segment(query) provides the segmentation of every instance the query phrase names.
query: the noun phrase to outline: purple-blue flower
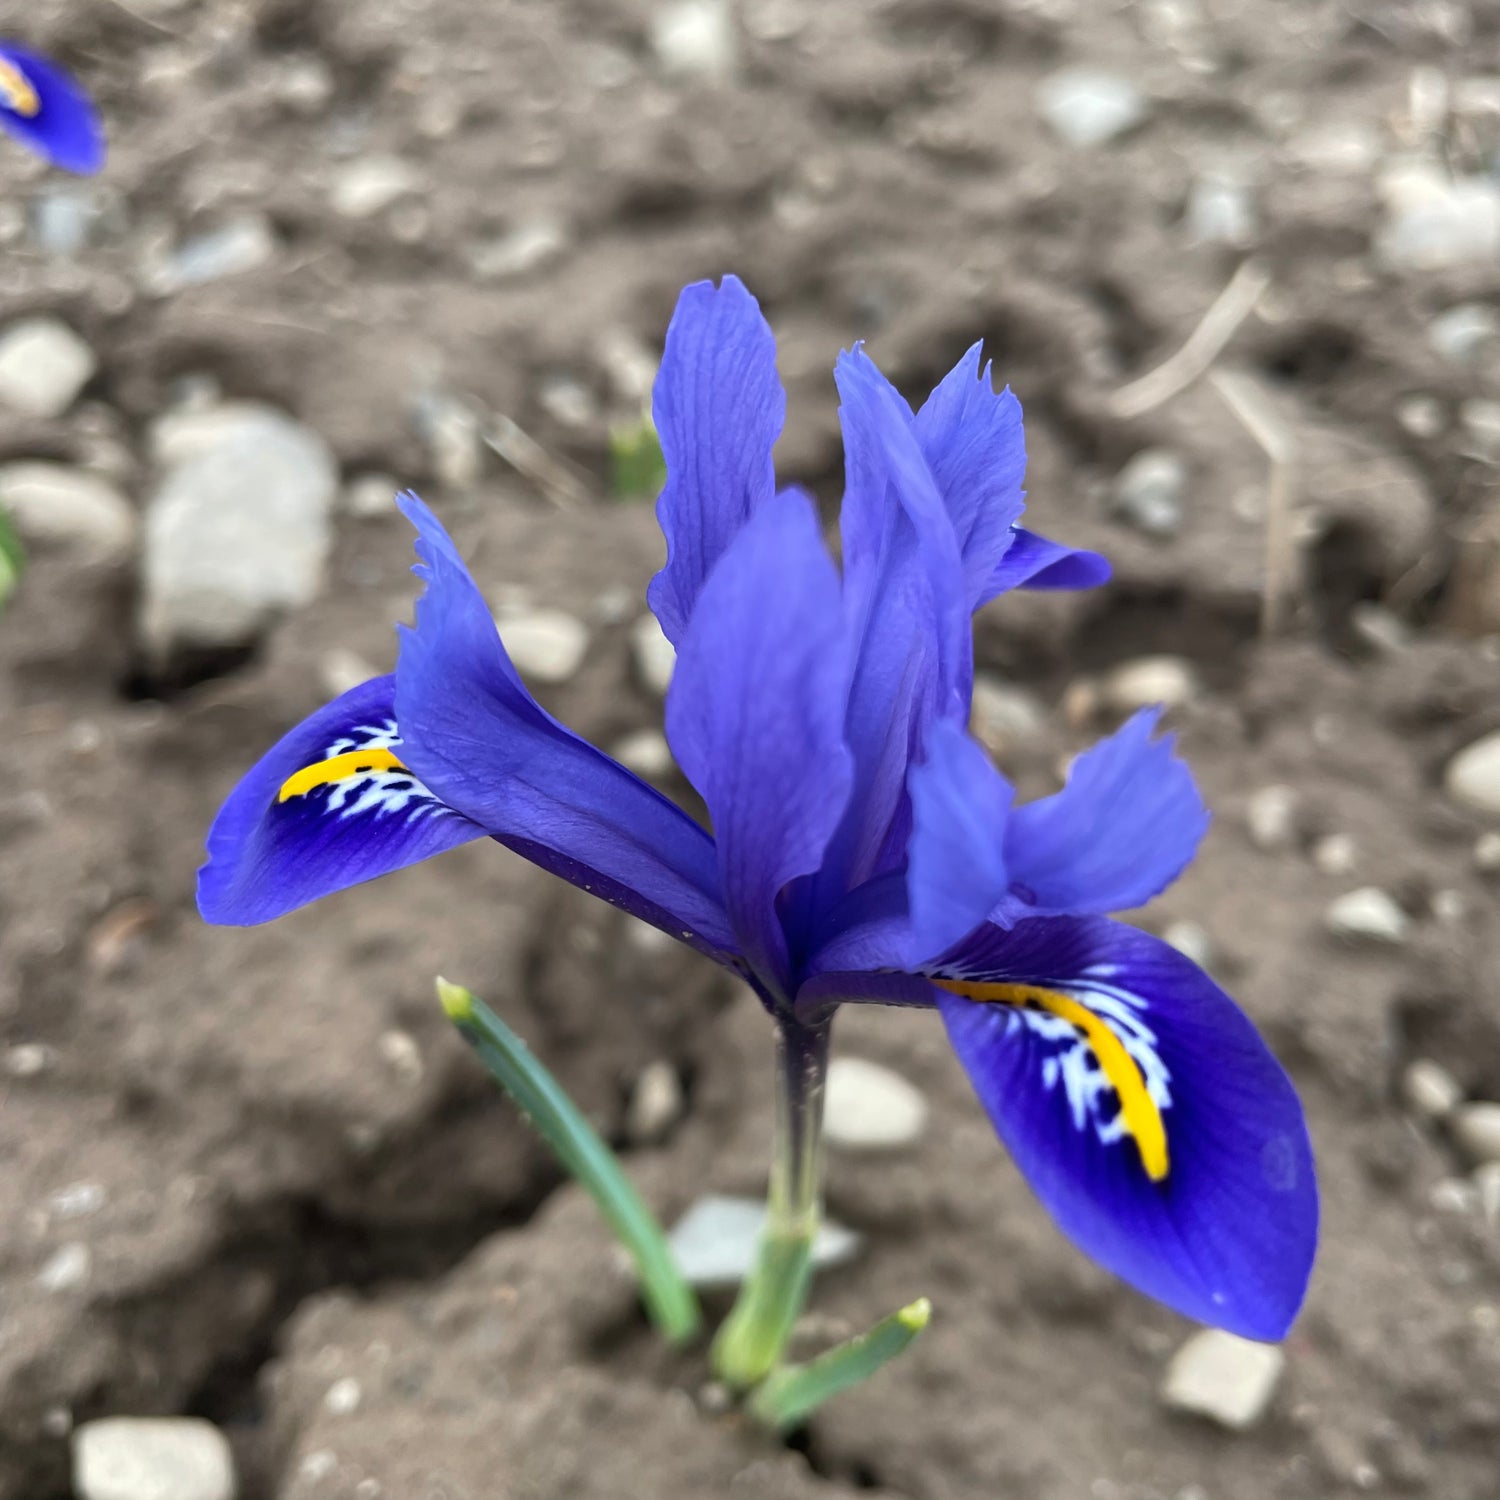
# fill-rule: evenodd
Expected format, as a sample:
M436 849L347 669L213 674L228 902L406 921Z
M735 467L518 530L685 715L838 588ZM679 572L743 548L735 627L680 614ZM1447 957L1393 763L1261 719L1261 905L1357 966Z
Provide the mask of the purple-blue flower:
M82 175L98 171L103 164L105 152L104 134L96 109L85 91L67 72L49 60L14 44L0 42L0 127L57 166Z
M973 611L1009 587L1087 588L1108 578L1105 561L1022 531L1024 451L1020 408L972 348L915 413L858 348L836 364L846 458L839 571L807 495L775 486L771 455L786 409L769 329L746 289L732 277L684 291L669 331L653 409L670 476L657 509L669 551L648 600L679 655L665 714L673 754L709 809L712 835L660 794L564 727L537 705L508 660L485 602L439 522L415 496L399 502L416 529L425 589L394 672L345 694L287 735L243 779L212 826L199 906L211 922L261 923L325 894L484 835L668 932L741 975L781 1019L816 1025L843 1002L893 1003L937 1010L993 1124L1041 1199L1076 1245L1142 1290L1192 1317L1259 1339L1282 1337L1302 1302L1316 1242L1317 1194L1304 1117L1289 1081L1243 1014L1205 974L1164 942L1106 915L1146 903L1190 862L1209 819L1190 776L1148 711L1078 758L1062 792L1024 806L969 733Z

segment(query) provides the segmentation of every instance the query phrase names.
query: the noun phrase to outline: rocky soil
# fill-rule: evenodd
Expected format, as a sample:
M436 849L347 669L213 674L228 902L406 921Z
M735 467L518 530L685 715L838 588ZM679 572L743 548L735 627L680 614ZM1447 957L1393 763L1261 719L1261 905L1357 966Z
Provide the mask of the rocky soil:
M79 183L0 150L0 497L32 555L0 630L0 1500L147 1500L130 1464L174 1467L173 1500L307 1500L886 1495L914 1500L1303 1500L1348 1492L1484 1500L1500 1482L1500 18L1483 0L1141 0L1104 7L1073 0L404 0L39 0L0 8L0 25L86 75L108 114L113 154L103 178ZM538 694L568 722L684 796L660 736L662 645L640 621L660 546L648 505L611 498L610 429L637 420L679 286L733 269L754 288L777 330L792 408L779 470L834 503L841 479L831 358L858 337L917 396L978 337L1026 406L1036 524L1113 557L1117 581L1095 597L1005 599L980 618L977 726L1027 796L1055 788L1064 758L1139 702L1164 698L1217 817L1199 864L1139 920L1204 961L1253 1013L1304 1092L1318 1151L1328 1229L1310 1302L1281 1359L1211 1340L1112 1282L1065 1246L998 1148L930 1016L846 1013L835 1050L887 1069L846 1073L830 1165L830 1213L858 1236L858 1255L823 1272L802 1338L811 1349L925 1292L935 1323L904 1360L781 1445L724 1411L701 1355L657 1351L603 1229L447 1029L430 993L439 969L499 1006L628 1156L651 1202L674 1221L704 1195L760 1192L769 1130L768 1032L754 1004L697 960L492 848L469 847L256 931L205 928L191 904L203 830L247 763L318 702L392 661L391 622L410 610L409 535L388 504L397 483L418 486L454 530Z

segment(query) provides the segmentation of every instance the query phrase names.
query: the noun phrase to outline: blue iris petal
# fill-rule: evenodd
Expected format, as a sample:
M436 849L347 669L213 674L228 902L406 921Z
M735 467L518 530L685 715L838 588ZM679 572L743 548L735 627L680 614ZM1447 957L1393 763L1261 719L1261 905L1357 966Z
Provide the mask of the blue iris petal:
M105 141L97 110L80 85L58 65L25 49L6 44L0 45L0 73L13 70L17 89L32 96L22 108L0 76L0 128L59 167L80 174L96 173L104 163Z
M1016 588L1065 591L1090 589L1108 582L1112 569L1107 559L1095 552L1065 546L1020 527L1013 527L1009 546L999 560L980 593L978 604L983 604L1003 593Z
M838 574L823 542L814 505L800 491L784 491L761 504L708 577L683 640L667 702L666 731L677 761L708 806L719 851L725 901L743 952L771 992L786 994L790 979L789 958L776 898L788 881L816 870L848 799L853 772L841 725L848 677Z
M669 330L653 397L653 414L669 476L656 510L668 547L668 561L649 586L648 601L668 638L678 646L707 575L758 505L774 494L772 449L785 421L785 396L776 372L774 339L754 297L735 276L726 276L718 289L708 282L692 284L682 292Z
M1259 1340L1284 1337L1303 1300L1317 1243L1318 1197L1306 1125L1293 1086L1241 1011L1204 973L1159 939L1099 917L1029 921L1012 930L984 929L955 960L955 971L979 980L1037 986L1077 998L1128 1042L1159 1095L1170 1166L1161 1181L1151 1180L1133 1136L1116 1136L1120 1097L1103 1083L1075 1029L1042 1012L939 993L938 1003L952 1042L995 1128L1043 1204L1078 1247L1138 1289L1195 1319Z
M349 777L280 801L278 794L287 779L333 754L371 746L386 747L399 757L404 747L396 743L395 678L385 675L349 691L290 731L245 775L216 818L208 836L208 860L198 877L198 905L206 921L229 925L253 925L274 919L322 896L403 867L483 835L485 830L449 809L411 775L392 768Z
M1140 907L1172 883L1194 856L1210 820L1188 767L1176 756L1174 737L1151 738L1161 712L1150 708L1137 713L1121 729L1074 759L1063 791L1015 809L1005 829L1005 861L1011 881L1026 893L1024 902L1014 905L1013 916L1047 913L1105 914Z
M723 961L733 961L736 946L722 903L714 841L670 800L550 717L526 691L506 654L486 604L443 528L423 502L407 494L400 507L419 531L420 574L427 582L414 629L403 629L395 684L398 715L406 742L405 761L437 795L521 855Z

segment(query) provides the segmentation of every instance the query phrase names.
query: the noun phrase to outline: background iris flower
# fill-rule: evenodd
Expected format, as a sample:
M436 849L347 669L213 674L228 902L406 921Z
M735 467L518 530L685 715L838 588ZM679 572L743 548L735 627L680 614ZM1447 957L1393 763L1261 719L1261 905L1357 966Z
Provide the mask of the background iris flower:
M1135 1286L1190 1316L1256 1339L1283 1336L1302 1301L1317 1239L1317 1192L1302 1111L1289 1081L1243 1014L1205 974L1162 941L1106 916L1147 902L1191 861L1208 819L1193 782L1148 711L1077 759L1063 791L1023 807L967 730L973 676L971 614L1009 587L1087 588L1109 576L1104 560L1022 531L1024 450L1019 406L971 349L916 414L858 348L836 364L846 456L841 575L806 494L775 488L771 452L785 417L771 334L752 296L734 278L685 290L670 328L653 406L669 476L658 510L669 553L648 600L679 654L665 719L675 758L706 804L713 832L552 718L531 697L505 653L489 610L440 523L413 495L399 503L416 528L425 588L393 673L352 690L288 733L243 779L212 826L198 904L210 922L249 924L484 835L704 952L747 980L776 1019L787 1069L805 1079L820 1075L832 1012L843 1002L893 1003L937 1010L990 1119L1041 1199L1074 1243ZM788 1185L790 1203L813 1204L815 1120L793 1118Z
M95 106L80 85L58 65L24 48L0 41L0 127L57 166L82 175L98 171L103 165L105 150L103 130Z

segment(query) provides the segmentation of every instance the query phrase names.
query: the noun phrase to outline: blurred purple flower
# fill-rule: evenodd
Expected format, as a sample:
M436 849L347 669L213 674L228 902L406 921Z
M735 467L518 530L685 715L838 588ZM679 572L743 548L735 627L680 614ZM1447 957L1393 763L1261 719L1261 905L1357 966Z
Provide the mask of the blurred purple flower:
M91 174L102 168L105 154L104 134L96 108L81 86L57 64L16 45L0 42L0 128L57 166L76 173Z
M679 655L665 715L675 759L706 802L714 833L546 714L506 656L486 604L441 525L414 495L399 502L416 529L425 589L394 672L350 691L289 733L243 779L212 826L198 903L210 922L261 923L325 894L485 835L691 945L742 976L786 1025L817 1027L842 1002L895 1003L937 1010L993 1124L1041 1199L1076 1244L1134 1285L1192 1317L1259 1339L1280 1338L1302 1302L1317 1237L1317 1194L1303 1113L1288 1079L1232 1000L1175 949L1106 915L1145 903L1191 861L1208 819L1191 777L1147 711L1078 759L1063 791L1023 807L967 729L973 677L971 614L1009 587L1087 588L1109 577L1105 560L1020 530L1025 460L1020 409L971 349L915 413L858 348L836 364L846 458L841 577L806 494L775 488L771 456L786 410L769 329L751 295L732 277L684 291L669 332L653 408L670 476L657 508L669 551L648 600Z

